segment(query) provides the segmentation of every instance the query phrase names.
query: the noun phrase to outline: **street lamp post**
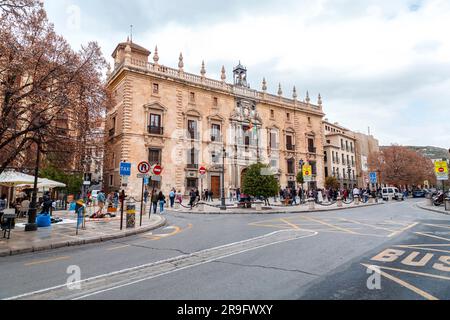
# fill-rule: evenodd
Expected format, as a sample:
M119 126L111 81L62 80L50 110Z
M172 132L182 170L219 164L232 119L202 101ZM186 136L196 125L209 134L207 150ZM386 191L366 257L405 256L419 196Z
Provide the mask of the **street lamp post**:
M304 196L303 198L304 190L304 178L303 176L303 180L301 188L301 202L303 205L304 201ZM302 158L299 162L300 166L300 169L302 173L302 177L303 175L304 160Z
M352 185L350 184L352 184L351 173L351 168L350 163L347 168L348 172L349 190L350 188L350 190L352 189Z
M227 210L225 199L225 167L226 151L225 146L222 151L223 162L222 173L222 177L221 202L220 210Z
M36 140L37 148L36 162L35 169L34 184L33 189L32 200L30 206L28 218L28 224L25 225L25 232L30 232L37 231L38 228L36 222L37 210L38 212L37 203L38 179L40 162L41 144L41 140L39 136L37 142Z

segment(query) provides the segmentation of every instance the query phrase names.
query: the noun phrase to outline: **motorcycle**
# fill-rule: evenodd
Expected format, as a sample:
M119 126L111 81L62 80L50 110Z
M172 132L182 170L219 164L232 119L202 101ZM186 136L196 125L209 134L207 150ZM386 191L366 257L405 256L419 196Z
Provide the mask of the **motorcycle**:
M437 194L432 197L434 206L440 206L445 203L444 202L446 197L446 195L444 192L440 191Z

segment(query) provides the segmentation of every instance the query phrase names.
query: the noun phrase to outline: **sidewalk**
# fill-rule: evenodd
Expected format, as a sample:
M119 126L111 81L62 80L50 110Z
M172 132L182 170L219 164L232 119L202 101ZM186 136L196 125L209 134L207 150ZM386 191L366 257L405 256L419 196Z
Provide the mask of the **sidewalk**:
M86 230L80 228L78 237L76 234L76 216L73 212L63 211L56 211L52 216L64 219L63 223L54 224L48 228L39 228L37 232L24 232L24 226L25 222L23 218L16 222L16 226L11 233L11 239L1 239L4 233L1 233L0 240L0 257L47 250L65 247L96 243L127 237L157 229L166 224L166 219L159 215L152 215L150 220L148 214L143 216L143 225L139 228L140 218L139 212L136 213L136 228L132 229L126 229L126 213L124 213L124 219L123 230L120 232L120 212L117 213L117 217L110 219L90 219L86 218Z
M429 201L425 201L427 202L418 203L417 206L421 209L430 211L442 214L449 215L450 215L450 211L445 211L445 207L446 206L442 205L438 207L435 206L430 204Z
M211 203L206 203L202 212L200 206L192 209L182 207L178 209L166 209L170 212L179 212L195 214L286 214L293 213L316 212L323 212L332 211L361 208L384 204L384 202L382 202L371 204L363 204L355 205L355 203L345 204L341 207L338 207L337 203L330 205L323 205L315 204L313 210L310 210L309 205L307 204L296 206L283 206L278 202L274 204L269 208L263 206L262 211L257 211L254 204L251 209L243 209L239 208L234 204L227 202L227 210L225 211L219 210L220 202L216 201ZM187 203L183 204L187 206Z

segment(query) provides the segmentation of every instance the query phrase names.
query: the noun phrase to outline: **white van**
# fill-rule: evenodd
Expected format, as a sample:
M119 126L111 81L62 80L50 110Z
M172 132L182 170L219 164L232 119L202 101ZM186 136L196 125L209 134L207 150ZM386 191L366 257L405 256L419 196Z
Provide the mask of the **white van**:
M383 200L387 201L392 200L400 200L405 201L403 193L400 192L398 188L392 187L385 187L387 188L382 188L382 196Z

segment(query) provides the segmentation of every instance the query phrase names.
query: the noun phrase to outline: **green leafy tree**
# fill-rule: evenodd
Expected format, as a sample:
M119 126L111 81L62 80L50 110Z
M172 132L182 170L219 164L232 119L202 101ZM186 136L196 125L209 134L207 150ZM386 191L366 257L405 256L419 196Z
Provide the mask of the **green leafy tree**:
M47 165L44 169L40 171L40 177L49 179L66 184L68 186L64 189L70 194L78 194L81 190L83 182L83 176L80 174L67 174L61 170L51 165Z
M259 163L253 165L249 167L244 179L243 183L244 183L242 190L244 194L250 195L255 197L259 197L267 199L271 197L276 196L279 190L279 185L272 172L270 166Z
M334 177L327 177L325 183L325 187L328 189L335 189L333 190L339 189L339 187L340 185L338 180Z
M302 170L300 170L297 175L296 179L298 184L303 185L304 183L304 179Z

